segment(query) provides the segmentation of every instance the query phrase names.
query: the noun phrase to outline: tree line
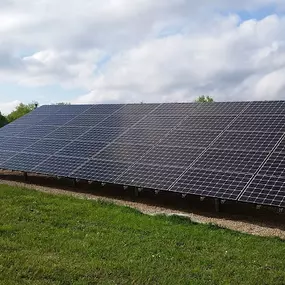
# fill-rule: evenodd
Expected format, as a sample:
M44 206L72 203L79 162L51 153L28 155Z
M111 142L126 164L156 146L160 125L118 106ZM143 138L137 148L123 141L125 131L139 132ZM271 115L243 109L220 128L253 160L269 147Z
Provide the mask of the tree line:
M35 109L37 108L38 104L37 102L31 102L33 103L26 104L20 103L11 113L6 116L2 115L0 111L0 128L6 125L29 113ZM200 103L209 103L214 102L213 98L212 98L209 96L203 96L205 95L198 97L195 101L195 102ZM55 104L58 105L65 105L70 103L66 103L62 102L60 103Z

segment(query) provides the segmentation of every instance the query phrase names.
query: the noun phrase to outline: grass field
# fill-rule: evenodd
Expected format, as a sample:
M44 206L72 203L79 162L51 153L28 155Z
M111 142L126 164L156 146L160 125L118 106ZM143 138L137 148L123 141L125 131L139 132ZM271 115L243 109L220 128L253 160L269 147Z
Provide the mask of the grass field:
M101 202L88 201L62 196L54 196L33 191L0 185L0 284L169 284L285 284L285 243L279 239L255 237L211 226L195 224L185 219L174 217L149 217L131 209Z

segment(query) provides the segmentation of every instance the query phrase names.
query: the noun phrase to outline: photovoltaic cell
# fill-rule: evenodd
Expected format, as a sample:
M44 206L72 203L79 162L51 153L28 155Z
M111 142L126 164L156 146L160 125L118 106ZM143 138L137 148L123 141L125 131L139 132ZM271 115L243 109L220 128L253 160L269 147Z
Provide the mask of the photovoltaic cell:
M129 128L135 125L138 121L142 119L144 117L141 115L118 115L116 112L116 114L111 116L99 124L97 127L114 128Z
M17 135L17 136L27 138L39 138L39 139L44 137L55 130L57 128L54 126L39 126L35 125L37 126L32 126L26 129L22 132L18 134Z
M86 111L92 107L94 105L62 105L60 109L57 113L57 115L61 115L70 114L77 115Z
M275 151L275 152L279 153L283 153L284 155L285 151L285 138L283 138L278 146Z
M55 126L59 126L63 125L67 123L76 117L76 114L67 114L63 115L57 114L53 114L55 115L51 115L41 121L36 124L41 125L46 125Z
M272 115L285 115L285 101L260 101L255 102L251 102L247 109L245 110L243 114L245 115L247 114L256 116L257 115L267 115L265 116Z
M25 152L28 153L34 153L41 154L52 155L56 153L58 151L63 148L68 144L71 143L67 140L61 140L47 139L43 139L38 141L29 147L25 149Z
M0 151L0 169L2 165L6 160L7 160L11 158L17 154L17 152L5 151Z
M193 113L193 110L199 105L194 103L193 104L185 103L166 103L161 105L154 111L153 111L151 115L156 116L167 116L171 115L172 116L179 116L184 117Z
M252 175L247 174L219 172L215 171L201 169L197 169L191 168L175 183L171 189L171 191L188 194L211 197L217 197L223 199L235 200L249 181L251 179Z
M89 115L82 114L80 115L79 115L67 123L65 124L68 126L79 126L92 127L97 125L109 116L100 114L96 115L89 114Z
M285 132L285 127L284 120L285 122L285 117L279 116L242 116L238 118L237 118L234 123L230 126L230 130L238 131L259 132L271 132L269 133L278 132Z
M29 114L22 117L12 123L14 125L32 125L36 122L38 123L42 121L43 120L49 116L47 114L43 115L37 114L37 115L32 112L33 113L29 113Z
M131 166L123 175L116 179L117 184L133 186L147 188L151 188L159 190L167 190L170 186L180 175L183 171L183 169L170 166L165 167L160 165L160 167L151 165L142 164L138 163L138 164Z
M209 146L210 145L212 141L216 139L220 133L219 131L203 130L184 130L179 129L172 131L167 137L162 140L160 144L163 145L174 146L185 147L189 147L193 148L198 147L204 148Z
M153 144L158 143L160 139L167 135L168 131L168 130L145 129L138 129L132 128L134 129L129 129L127 132L120 136L117 140L117 142L124 143L147 144Z
M49 115L50 114L55 114L63 107L60 105L44 105L42 106L41 106L35 109L32 113L34 115L41 114L41 115L45 114Z
M156 165L157 167L164 166L172 166L179 167L185 169L202 153L203 149L185 148L181 147L169 146L161 146L159 145L155 147L139 161L139 163Z
M88 141L74 141L65 147L60 151L56 155L75 157L84 158L89 158L91 157L101 150L106 146L106 142Z
M223 130L233 121L235 117L225 116L191 116L187 118L180 124L179 128L182 129L199 129L204 130L202 129L219 130Z
M17 155L13 156L13 157L2 164L1 167L5 169L11 169L19 171L24 171L28 172L30 171L45 159L47 158L47 156L38 154L37 154L18 153Z
M227 149L240 150L244 150L249 151L247 150L264 151L271 151L281 137L283 133L273 133L267 134L269 133L253 132L235 132L227 131L213 144L212 148Z
M113 113L122 108L123 108L124 105L120 104L97 104L99 105L94 105L83 113L86 114L109 114L109 115Z
M100 160L96 160L92 159L75 171L72 175L74 177L78 179L82 179L87 180L103 182L113 183L117 177L121 174L129 167L128 163L112 161Z
M11 137L15 136L31 126L32 125L21 125L13 124L9 124L1 128L0 129L0 136L4 136Z
M254 174L258 169L262 163L265 159L268 153L267 152L249 151L230 150L208 149L195 163L193 166L195 168L206 169L216 171L232 172L241 173L245 173Z
M238 201L257 204L264 205L280 207L285 207L285 177L276 177L272 176L272 177L257 175L250 184L246 190L242 195Z
M150 148L150 146L146 145L123 144L117 143L112 143L101 152L100 153L96 155L96 159L102 159L115 161L130 162L134 163L135 162L143 156Z
M261 175L271 176L275 176L280 177L280 176L285 177L285 155L280 153L275 152L271 154L271 155L264 165L263 165L258 174Z
M51 133L46 136L46 138L54 139L58 139L65 140L63 139L70 140L74 140L78 138L83 134L89 130L90 130L90 127L81 127L67 126L63 126L56 129Z
M84 159L69 157L51 156L47 160L41 161L43 162L34 168L33 167L33 172L38 173L57 176L62 177L68 177L73 178L75 177L70 174L87 161L88 160Z
M149 116L137 123L135 127L138 128L160 129L165 129L170 130L175 127L180 123L182 122L183 118L176 116L163 117L161 116Z
M12 151L16 151L20 152L22 151L33 144L38 141L37 139L33 138L19 138L15 137L3 142L1 142L0 146L0 150ZM13 168L10 169L13 170Z
M151 112L160 105L158 104L128 104L116 112L116 114L131 115L141 115L143 116Z
M198 103L198 106L193 113L194 113L195 116L236 116L238 115L248 107L249 103L247 102L219 102L215 103L206 103L208 104L202 103Z
M91 129L79 138L81 139L79 140L88 141L98 141L98 140L107 142L111 142L117 138L128 129L124 128L102 128L96 127Z

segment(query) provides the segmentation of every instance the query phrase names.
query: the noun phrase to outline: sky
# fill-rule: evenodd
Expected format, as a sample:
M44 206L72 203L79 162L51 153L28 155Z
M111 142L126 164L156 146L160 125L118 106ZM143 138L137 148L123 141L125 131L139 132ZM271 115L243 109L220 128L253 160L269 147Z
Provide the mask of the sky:
M41 105L59 102L70 102L75 104L96 103L167 102L191 102L199 95L210 95L217 101L268 100L285 99L285 0L241 0L237 1L219 0L72 0L0 0L0 111L6 115L21 102L28 103L37 100Z

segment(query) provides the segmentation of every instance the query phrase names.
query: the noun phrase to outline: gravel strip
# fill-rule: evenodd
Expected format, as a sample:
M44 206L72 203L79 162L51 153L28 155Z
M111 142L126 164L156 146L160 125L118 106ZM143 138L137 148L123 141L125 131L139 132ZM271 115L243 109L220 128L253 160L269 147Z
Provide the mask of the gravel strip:
M136 209L145 214L150 215L156 215L163 214L171 216L172 215L176 215L188 218L194 222L206 224L213 224L225 228L237 231L254 235L263 236L279 237L280 238L285 239L285 231L279 228L280 224L276 223L269 226L266 223L262 224L257 224L249 222L240 221L232 220L228 218L223 218L209 217L192 213L175 210L172 210L162 207L146 205L141 203L129 201L125 201L113 198L107 198L93 194L80 193L68 191L62 189L46 187L32 184L28 184L19 182L3 180L0 179L0 184L27 188L51 194L67 195L82 199L99 200L107 201L114 203L118 205L127 206Z

